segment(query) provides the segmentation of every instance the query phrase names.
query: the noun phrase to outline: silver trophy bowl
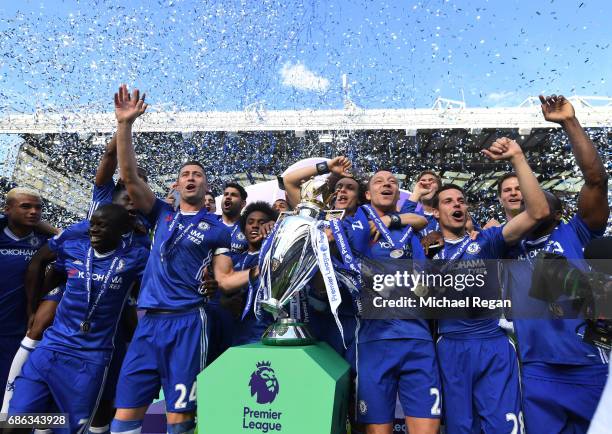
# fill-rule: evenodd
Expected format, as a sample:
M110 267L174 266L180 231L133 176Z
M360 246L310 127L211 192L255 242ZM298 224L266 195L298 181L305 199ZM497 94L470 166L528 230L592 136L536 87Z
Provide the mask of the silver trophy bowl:
M269 345L311 345L315 340L305 324L290 316L286 308L293 298L297 297L299 292L305 289L317 265L317 258L312 246L311 229L318 221L326 217L324 196L327 185L325 181L312 179L303 184L301 192L301 202L294 212L282 213L277 222L277 228L268 251L266 252L260 272L260 287L262 294L259 304L266 311L272 314L276 320L266 331L261 339L263 343Z

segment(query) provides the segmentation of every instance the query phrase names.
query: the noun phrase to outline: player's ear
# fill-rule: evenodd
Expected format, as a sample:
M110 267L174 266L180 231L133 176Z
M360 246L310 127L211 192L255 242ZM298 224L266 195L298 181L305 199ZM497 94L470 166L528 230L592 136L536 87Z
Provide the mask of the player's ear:
M371 200L371 194L369 190L366 190L365 193L365 198L369 203Z
M437 208L433 208L433 215L438 221L440 217L440 213L438 209Z

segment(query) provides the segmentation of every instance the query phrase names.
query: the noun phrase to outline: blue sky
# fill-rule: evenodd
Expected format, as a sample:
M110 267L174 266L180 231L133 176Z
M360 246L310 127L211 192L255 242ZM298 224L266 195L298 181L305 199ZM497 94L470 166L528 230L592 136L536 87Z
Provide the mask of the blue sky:
M36 108L63 111L112 111L112 94L122 81L146 90L153 110L241 110L249 104L262 103L267 109L342 108L343 100L341 76L347 74L354 103L365 108L429 108L437 96L466 101L468 106L511 106L541 92L587 95L612 96L612 32L608 29L612 6L608 0L494 0L366 1L270 0L62 1L41 0L0 2L0 112L33 112Z

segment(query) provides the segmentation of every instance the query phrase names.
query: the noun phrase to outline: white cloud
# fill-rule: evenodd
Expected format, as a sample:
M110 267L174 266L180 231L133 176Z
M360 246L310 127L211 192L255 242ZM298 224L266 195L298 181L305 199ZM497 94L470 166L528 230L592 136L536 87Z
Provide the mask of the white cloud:
M499 102L510 98L514 96L515 92L511 91L505 91L507 92L501 91L503 92L495 92L488 94L486 98L491 101L495 102Z
M301 63L292 64L291 62L286 62L281 69L280 73L282 78L282 84L286 86L293 87L302 90L308 90L320 92L325 92L329 87L329 81L327 78L317 75Z

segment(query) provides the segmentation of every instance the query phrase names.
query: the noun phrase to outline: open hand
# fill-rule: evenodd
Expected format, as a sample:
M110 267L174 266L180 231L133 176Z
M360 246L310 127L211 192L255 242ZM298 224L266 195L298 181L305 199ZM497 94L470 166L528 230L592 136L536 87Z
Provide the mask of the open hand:
M330 171L340 177L352 177L350 170L352 164L348 158L343 156L338 156L327 162L328 167Z
M140 98L140 93L138 89L134 89L131 96L130 95L126 84L122 84L117 94L116 92L114 96L115 108L115 113L118 123L133 123L139 116L143 114L148 106L144 101L146 96L143 92L142 98Z

